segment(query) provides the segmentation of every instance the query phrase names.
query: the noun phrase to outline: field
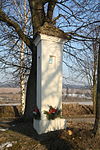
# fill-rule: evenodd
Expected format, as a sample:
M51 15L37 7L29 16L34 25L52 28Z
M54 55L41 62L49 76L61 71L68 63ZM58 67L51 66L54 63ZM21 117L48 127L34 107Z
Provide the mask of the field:
M0 88L0 104L3 103L13 103L20 102L20 89L18 88Z
M19 106L0 106L0 150L100 150L100 136L95 137L92 128L93 130L94 119L93 108L92 104L91 106L87 105L71 104L63 104L62 107L62 112L63 116L67 121L67 125L66 129L58 131L50 132L45 134L39 135L36 132L33 127L33 123L32 122L28 122L21 120L20 115L21 107ZM14 101L12 102L20 101L20 90L16 89L6 89L8 90L2 92L2 89L0 92L0 97L6 96L3 98L6 99L2 102L0 102L1 103L7 102L7 97L8 97ZM75 100L72 97L73 101Z
M15 94L20 92L20 88L0 88L0 94L7 94L11 93Z
M88 106L76 104L63 104L62 107L62 112L64 117L76 116L81 115L93 115L93 106ZM0 88L0 104L10 104L19 103L21 104L20 99L20 88ZM0 107L0 117L15 117L20 114L20 110L21 106L7 106L3 107L2 105ZM83 98L73 97L68 97L68 96L63 99L64 102L74 102L85 101L83 102L87 101L87 100ZM83 93L86 93L90 91L84 90L73 90L75 89L71 90L70 92L74 92L75 94L75 92L79 93L83 91Z

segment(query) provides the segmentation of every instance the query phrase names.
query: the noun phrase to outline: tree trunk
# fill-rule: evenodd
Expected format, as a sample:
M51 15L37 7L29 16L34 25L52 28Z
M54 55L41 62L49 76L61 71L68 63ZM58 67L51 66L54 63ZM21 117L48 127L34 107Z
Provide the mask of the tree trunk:
M93 110L95 115L96 111L96 70L94 68L93 81L93 87L92 92L93 104Z
M33 47L32 54L32 63L30 73L27 84L26 98L25 111L24 115L25 119L31 120L33 117L33 108L36 104L36 90L37 76L37 52L36 47Z
M95 119L94 130L95 134L100 134L100 43L99 45L98 58L98 62L97 75L97 90L96 94L97 92L96 99L96 114Z
M24 70L25 62L25 56L24 51L25 47L25 43L22 41L20 52L20 67L21 65L20 72L20 82L21 96L21 112L23 116L25 109L25 93L26 89L25 88L25 77L26 79ZM26 0L24 0L24 24L26 25L28 20L27 16L26 12L27 14L26 9ZM26 29L25 25L23 29L24 33L26 33Z
M24 63L25 59L24 61L25 57L24 59L24 42L22 41L20 52L20 83L21 97L21 113L24 114L25 108L25 78L24 65L25 61Z
M93 68L93 101L94 115L96 112L96 91L97 85L95 84L97 84L96 80L97 76L96 78L97 66L97 45L98 45L97 41L94 41L93 39L93 54L94 58L92 59L94 59Z

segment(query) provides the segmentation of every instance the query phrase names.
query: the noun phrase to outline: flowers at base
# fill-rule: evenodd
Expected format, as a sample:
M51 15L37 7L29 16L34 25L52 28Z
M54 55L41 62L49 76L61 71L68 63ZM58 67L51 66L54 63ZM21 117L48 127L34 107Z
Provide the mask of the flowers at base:
M44 115L45 113L48 120L52 119L52 120L58 117L60 117L61 111L60 109L52 107L53 106L49 106L49 111L44 111Z
M39 110L37 106L35 106L33 110L33 118L39 120L40 120L41 115Z

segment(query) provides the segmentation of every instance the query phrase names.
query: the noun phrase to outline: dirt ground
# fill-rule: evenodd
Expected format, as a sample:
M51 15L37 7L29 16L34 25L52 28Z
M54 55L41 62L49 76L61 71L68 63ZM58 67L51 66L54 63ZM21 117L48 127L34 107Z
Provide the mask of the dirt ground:
M31 122L26 122L19 119L13 119L13 120L9 122L8 115L15 111L12 107L12 112L10 107L9 110L8 108L4 109L4 112L2 112L2 107L1 110L0 129L0 150L100 150L100 136L97 136L95 137L92 130L93 128L93 122L90 121L86 122L84 118L84 120L82 123L80 119L78 119L78 123L76 120L75 122L75 117L80 117L93 115L93 111L91 106L89 107L90 106L70 105L63 105L63 115L65 118L70 117L68 118L74 117L74 121L69 119L68 121L67 119L67 128L63 130L55 131L40 135L37 134L33 127L33 123ZM10 115L10 119L14 117L14 116ZM9 114L6 114L8 110ZM16 109L19 110L19 109L20 108Z
M7 122L1 121L0 124L0 150L100 150L100 136L98 136L94 137L94 135L92 131L93 127L93 124L91 123L85 123L77 122L79 123L71 122L67 122L68 127L64 130L57 131L46 133L47 134L38 135L33 128L33 126L31 122L22 122L18 120L18 121Z

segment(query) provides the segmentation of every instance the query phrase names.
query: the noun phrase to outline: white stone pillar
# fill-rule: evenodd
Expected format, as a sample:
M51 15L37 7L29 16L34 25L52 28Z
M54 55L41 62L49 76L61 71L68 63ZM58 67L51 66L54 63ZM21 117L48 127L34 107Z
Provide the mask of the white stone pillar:
M49 108L48 106L53 106L51 107L62 109L62 58L63 44L65 40L64 40L61 38L50 36L43 34L39 34L41 35L38 35L34 42L34 43L37 47L37 107L39 108L41 115L41 119L39 120L34 120L34 127L39 134L44 133L51 131L52 131L65 128L65 119L58 118L53 120L49 120L47 119L45 114L44 113L45 109L47 112Z

